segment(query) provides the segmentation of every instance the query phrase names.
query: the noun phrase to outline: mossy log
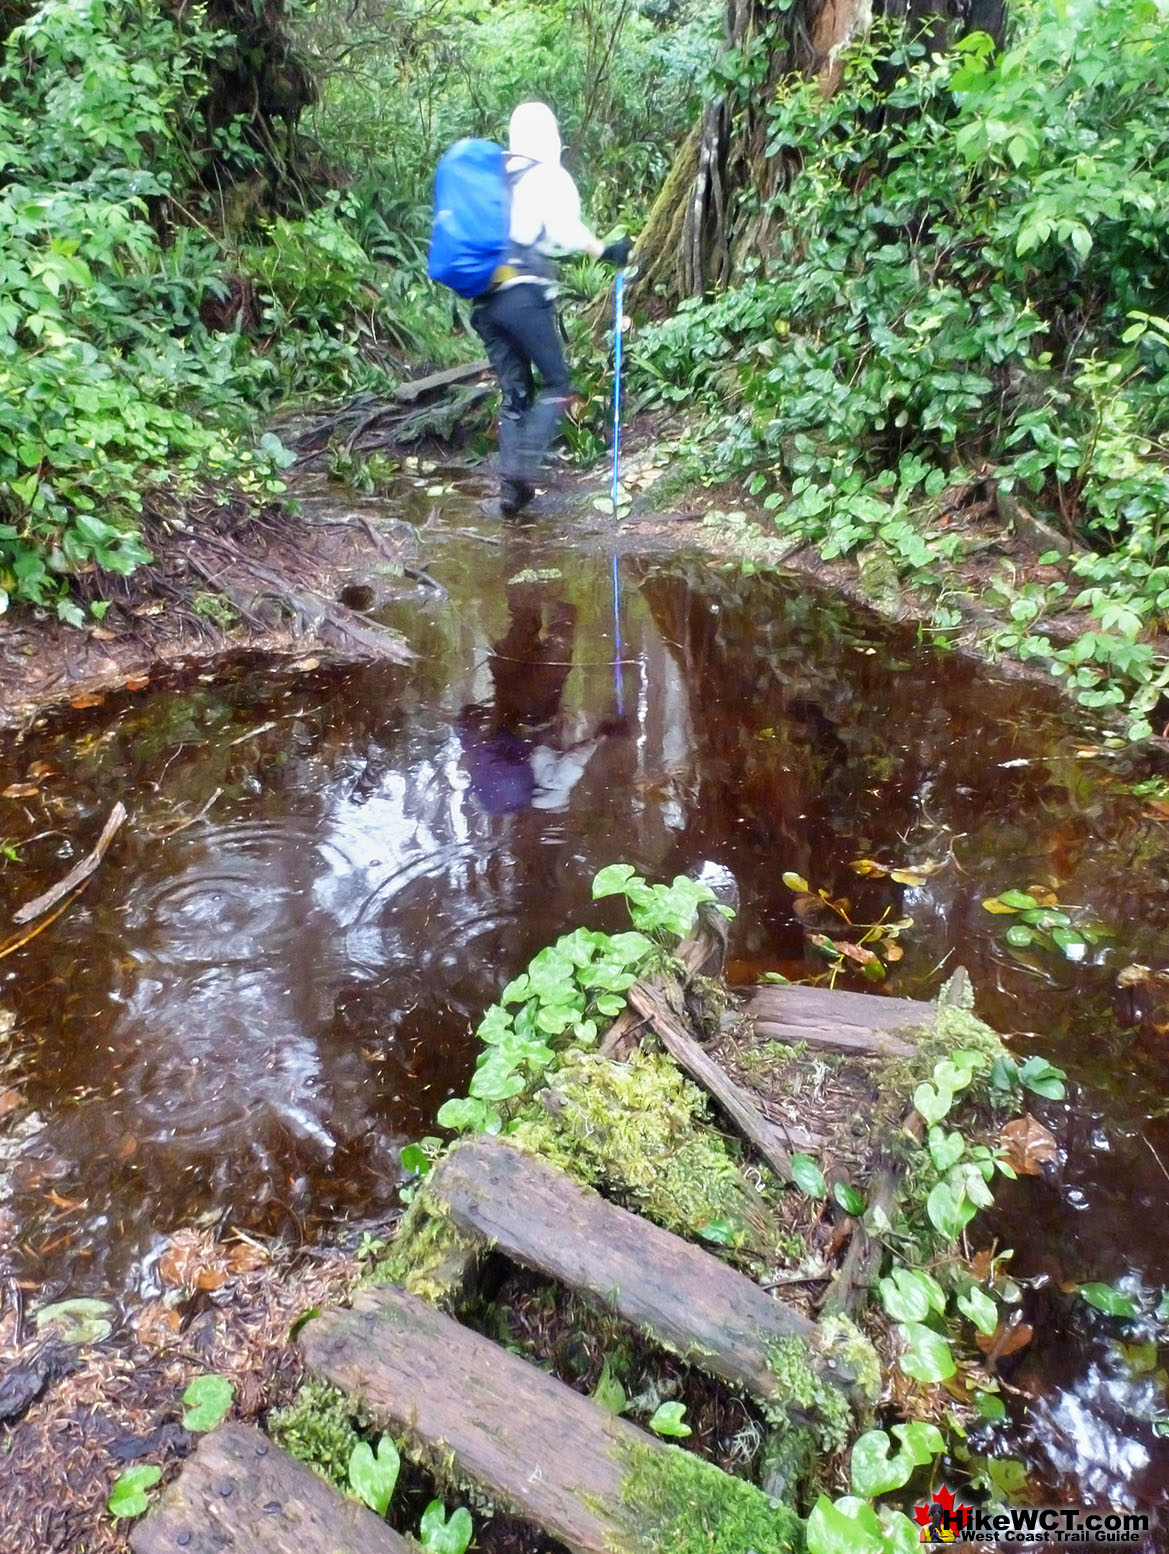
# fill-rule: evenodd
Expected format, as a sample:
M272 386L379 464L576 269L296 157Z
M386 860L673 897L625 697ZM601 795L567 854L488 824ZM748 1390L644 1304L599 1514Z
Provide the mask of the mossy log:
M381 1426L394 1432L449 1485L477 1485L497 1504L536 1523L577 1554L644 1554L647 1549L670 1549L672 1554L716 1548L761 1554L785 1554L800 1543L801 1530L795 1513L712 1466L671 1448L397 1287L360 1293L350 1311L332 1311L307 1323L298 1340L310 1368L354 1396ZM744 1539L726 1543L726 1524L737 1517L744 1529Z
M715 1257L581 1187L546 1164L505 1143L482 1136L455 1148L435 1169L427 1188L460 1232L483 1239L508 1258L587 1293L662 1346L782 1411L793 1404L784 1381L771 1363L775 1345L794 1338L805 1346L805 1363L830 1384L846 1390L855 1379L834 1355L818 1356L814 1324Z
M341 1494L310 1469L275 1446L259 1430L238 1424L228 1424L204 1437L178 1479L166 1488L157 1507L132 1530L129 1543L134 1554L173 1554L180 1549L187 1554L338 1554L410 1554L414 1547L358 1502Z

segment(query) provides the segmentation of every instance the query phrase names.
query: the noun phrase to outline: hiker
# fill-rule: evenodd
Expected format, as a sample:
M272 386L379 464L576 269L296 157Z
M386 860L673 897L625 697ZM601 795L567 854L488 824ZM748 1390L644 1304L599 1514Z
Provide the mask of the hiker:
M627 264L633 243L628 237L603 245L582 220L579 194L571 175L561 165L561 140L555 115L543 102L525 102L511 116L505 168L511 185L510 250L485 291L474 300L470 321L483 342L503 394L499 434L500 505L503 515L512 517L533 499L540 464L571 398L572 385L559 334L555 303L555 256L579 251L619 267ZM541 381L537 392L533 369Z

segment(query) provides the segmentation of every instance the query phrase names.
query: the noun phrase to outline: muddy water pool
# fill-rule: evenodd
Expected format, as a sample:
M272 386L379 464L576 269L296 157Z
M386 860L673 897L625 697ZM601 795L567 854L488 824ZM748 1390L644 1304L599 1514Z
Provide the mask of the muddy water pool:
M597 540L569 546L550 520L511 530L462 508L426 534L427 586L386 611L419 655L410 666L271 668L240 660L52 713L0 746L0 908L5 919L85 854L117 799L133 813L98 873L70 909L0 961L0 1005L16 1015L0 1074L3 1271L37 1301L91 1293L134 1303L156 1292L155 1262L169 1232L189 1223L319 1239L343 1218L374 1221L395 1205L401 1145L430 1130L442 1100L465 1089L477 1016L543 943L579 922L617 927L614 904L589 901L592 873L619 858L658 879L714 861L735 874L741 902L729 953L737 978L813 972L782 872L794 869L875 920L886 908L914 919L888 991L928 998L959 963L969 968L985 1019L1069 1072L1069 1102L1041 1111L1067 1151L1061 1174L1000 1190L999 1220L1038 1335L1009 1378L1033 1402L1000 1430L996 1449L1021 1458L1054 1495L1161 1504L1169 1487L1169 1398L1151 1328L1119 1327L1072 1297L1077 1281L1118 1282L1147 1307L1169 1280L1165 1206L1169 1190L1169 1038L1156 1035L1157 1010L1131 1028L1113 985L1122 966L1169 964L1169 811L1132 786L1163 772L1155 757L1121 751L1041 689L993 674L795 580L766 577L695 554L626 550L617 563ZM1009 943L983 898L1039 881L1077 922L1101 932L1077 960ZM918 887L856 877L857 858L937 868Z

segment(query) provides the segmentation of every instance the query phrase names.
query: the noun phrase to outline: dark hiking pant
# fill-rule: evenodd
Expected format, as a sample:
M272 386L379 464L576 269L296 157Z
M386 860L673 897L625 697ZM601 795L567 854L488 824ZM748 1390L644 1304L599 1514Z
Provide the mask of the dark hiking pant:
M476 300L471 313L471 324L484 342L489 361L504 393L499 434L500 473L505 481L533 482L572 395L572 385L559 334L554 303L541 283L521 281ZM538 392L533 369L540 379Z

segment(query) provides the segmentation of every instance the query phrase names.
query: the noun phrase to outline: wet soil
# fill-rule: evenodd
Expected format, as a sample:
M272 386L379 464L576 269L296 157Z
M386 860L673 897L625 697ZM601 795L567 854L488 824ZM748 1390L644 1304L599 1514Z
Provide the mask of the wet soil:
M396 1212L401 1144L431 1130L440 1102L465 1088L478 1015L541 945L578 922L619 927L617 908L589 900L592 872L622 857L656 879L715 861L737 878L741 900L730 948L733 979L821 974L781 875L791 869L850 902L856 920L912 916L887 992L929 998L958 962L969 967L986 1020L1069 1071L1069 1101L1039 1106L1064 1151L1058 1172L1002 1190L996 1215L1038 1337L1012 1370L1016 1412L985 1445L1019 1461L1036 1493L1132 1506L1159 1503L1169 1491L1165 1385L1154 1334L1094 1314L1073 1293L1079 1280L1117 1281L1147 1304L1169 1281L1163 1214L1169 1164L1169 1051L1155 983L1138 1006L1115 982L1128 964L1166 965L1168 810L1144 783L1168 775L1161 752L1112 747L1108 729L1067 708L1053 689L994 674L795 576L772 575L694 543L700 514L636 516L615 533L588 491L547 494L524 525L501 525L478 473L409 471L390 498L357 506L388 537L409 522L413 577L373 603L376 620L404 635L411 662L342 662L317 649L296 661L237 653L111 685L100 704L41 706L0 740L0 912L6 920L83 857L118 799L133 813L97 872L64 913L25 941L7 926L0 942L0 1002L17 1020L0 1047L0 1148L6 1165L0 1223L9 1311L85 1294L115 1302L122 1343L141 1340L143 1315L165 1300L164 1257L177 1232L194 1226L292 1248L326 1242L342 1221L384 1222ZM1095 939L1077 959L1011 943L983 899L1040 882ZM860 858L932 868L917 885L855 873ZM338 516L335 492L306 493L309 519Z

